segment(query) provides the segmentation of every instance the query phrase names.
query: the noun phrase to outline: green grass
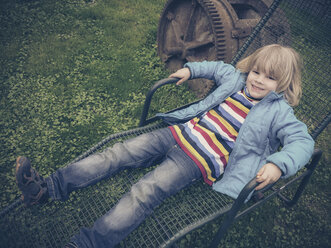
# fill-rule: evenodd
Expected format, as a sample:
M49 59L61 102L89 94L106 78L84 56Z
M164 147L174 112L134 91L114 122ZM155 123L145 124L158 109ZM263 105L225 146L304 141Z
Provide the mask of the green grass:
M61 166L65 164L109 134L137 126L145 94L154 81L168 75L156 53L156 37L158 20L166 0L102 0L98 1L70 0L65 1L37 0L0 0L0 88L1 92L0 105L0 178L1 182L0 207L6 206L19 196L14 176L14 159L19 155L29 156L42 175L48 175ZM244 218L231 229L226 239L221 243L222 247L325 247L330 246L330 192L329 133L325 132L318 140L318 146L326 150L323 163L317 170L295 211L285 209L278 200L269 203L258 211ZM170 86L157 95L158 99L152 112L165 111L185 102L193 97L183 87L176 88ZM218 220L188 235L180 243L181 247L204 247L205 243L215 231ZM308 50L305 45L307 41L303 40L300 48L305 58L318 57L327 69L329 57L329 46L322 44ZM323 80L324 75L306 74L306 82L313 79ZM301 40L304 34L295 38Z
M8 1L1 3L1 43L0 51L1 107L1 168L7 173L1 173L1 179L5 188L1 193L1 207L17 196L13 167L16 156L23 154L30 156L42 174L47 175L107 135L130 127L137 126L145 93L154 81L167 75L156 54L155 39L159 13L165 1L156 1L152 3L141 1L104 1L92 4L81 1L66 1L66 3L55 1Z

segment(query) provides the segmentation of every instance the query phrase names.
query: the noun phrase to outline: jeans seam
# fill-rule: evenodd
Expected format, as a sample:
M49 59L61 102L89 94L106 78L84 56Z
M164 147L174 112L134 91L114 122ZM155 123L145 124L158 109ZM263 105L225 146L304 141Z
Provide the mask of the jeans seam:
M75 184L74 186L79 187L85 187L83 186L90 183L88 182L90 182L96 179L102 178L106 173L101 173L103 174L99 174L92 178L90 178L86 181L79 184ZM129 165L129 166L135 163L139 163L149 160L147 159L143 160L141 160L134 162L126 164ZM109 177L111 176L113 175L109 175ZM130 168L125 168L128 169Z
M84 185L88 184L92 181L103 177L105 173L101 173L103 174L99 174L92 178L90 178L86 181L79 184L75 184L74 186L79 187L84 187ZM127 163L126 166L130 166L137 163L142 163L147 161L153 158L151 157L147 158L149 159L142 159L132 162ZM156 133L152 132L148 133L158 139L159 143L162 143L162 147L164 151L164 147L163 143L165 142L161 142L161 138ZM176 144L170 148L163 156L166 157L168 155L169 151L173 149L177 144ZM161 156L160 153L158 156L162 157ZM155 157L157 156L152 156Z
M55 194L55 190L54 183L51 177L49 177L45 178L45 180L47 185L48 193L50 197L50 198L54 199L58 199L57 198Z

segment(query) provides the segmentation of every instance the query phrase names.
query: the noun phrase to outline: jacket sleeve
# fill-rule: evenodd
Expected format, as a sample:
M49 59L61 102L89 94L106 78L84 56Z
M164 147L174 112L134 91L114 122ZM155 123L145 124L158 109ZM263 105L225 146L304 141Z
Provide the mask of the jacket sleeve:
M313 152L314 146L314 141L308 133L306 125L300 121L294 116L293 109L288 106L286 110L282 111L278 114L272 127L271 128L272 133L278 138L282 146L281 150L267 157L267 162L273 163L279 167L283 173L282 177L285 178L293 175L306 164L309 160Z
M212 80L216 83L217 86L221 85L224 82L233 81L235 77L239 77L241 73L232 66L232 65L224 63L223 61L205 61L201 62L193 62L187 63L183 66L189 68L191 75L190 79L197 78L204 78Z

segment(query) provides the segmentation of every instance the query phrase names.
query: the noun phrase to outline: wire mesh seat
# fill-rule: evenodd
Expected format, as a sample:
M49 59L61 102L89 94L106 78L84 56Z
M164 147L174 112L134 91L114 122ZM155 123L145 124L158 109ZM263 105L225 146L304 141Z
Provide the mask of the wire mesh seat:
M303 75L303 96L300 106L294 109L298 118L306 123L312 136L315 140L330 122L331 117L330 104L330 95L328 91L328 85L330 81L330 58L329 47L331 36L328 30L330 23L330 6L322 7L316 1L294 0L275 0L266 14L261 20L232 61L234 65L240 58L249 54L264 45L276 42L292 46L303 55L306 70ZM191 231L225 214L224 224L220 229L212 245L216 245L232 222L273 197L278 196L289 205L295 204L321 156L321 151L316 151L311 164L301 173L290 181L278 184L263 192L264 198L258 197L256 202L243 203L249 193L255 188L256 184L253 180L248 184L236 201L225 195L219 194L203 183L199 182L168 199L154 211L152 215L145 220L140 227L128 236L119 246L124 247L166 247L174 245L182 237ZM20 198L1 211L0 234L1 242L0 247L27 247L26 243L31 247L62 247L82 226L91 226L96 219L106 213L134 183L148 171L154 168L123 171L116 176L98 183L91 187L72 193L70 199L65 202L50 202L45 205L28 208L23 207ZM99 150L125 139L166 126L164 123L159 123L156 118L146 119L151 98L154 92L164 84L174 83L174 80L164 80L152 89L152 93L148 95L141 123L142 127L116 134L111 135L73 161L77 161ZM290 200L280 192L295 181L301 181L297 194ZM272 27L280 26L281 22L288 24L290 33L286 36L282 35L282 41L276 38L282 32L273 32ZM285 13L286 19L276 18L279 11Z

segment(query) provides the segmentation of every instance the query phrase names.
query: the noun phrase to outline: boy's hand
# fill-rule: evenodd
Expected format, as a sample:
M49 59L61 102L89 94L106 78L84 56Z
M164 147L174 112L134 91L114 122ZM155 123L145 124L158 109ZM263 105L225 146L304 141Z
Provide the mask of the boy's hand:
M261 182L260 183L255 189L255 190L259 190L263 188L267 185L275 182L279 179L282 174L281 169L280 171L279 167L272 163L267 163L261 168L257 174L256 179L257 182Z
M181 69L180 69L174 73L169 76L171 78L180 78L180 80L175 84L178 85L179 85L186 81L190 78L191 74L189 69L187 68L183 68Z

